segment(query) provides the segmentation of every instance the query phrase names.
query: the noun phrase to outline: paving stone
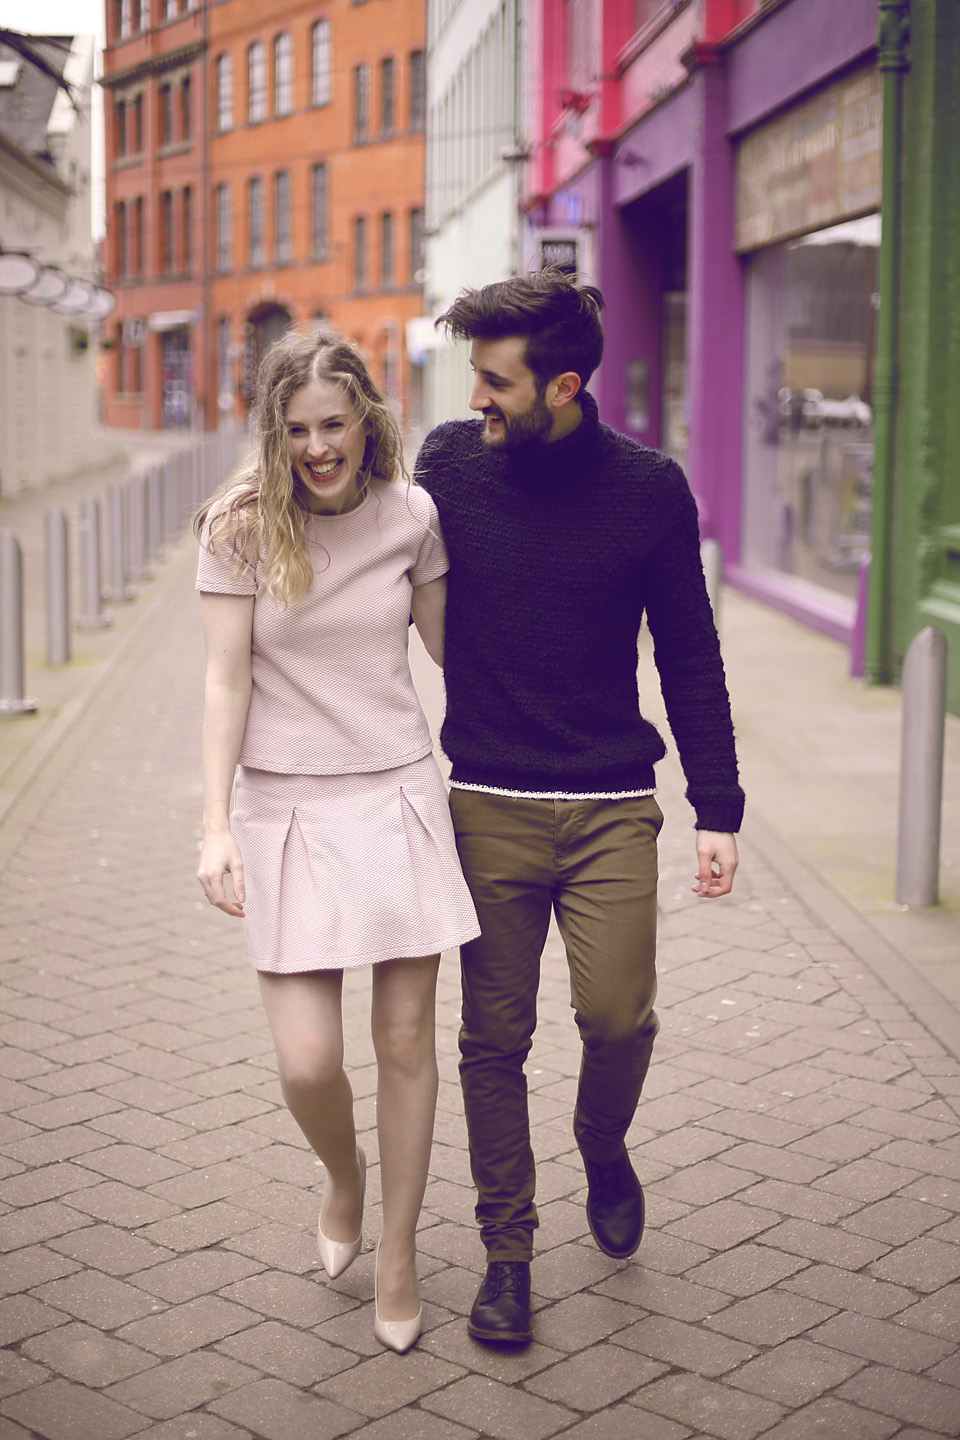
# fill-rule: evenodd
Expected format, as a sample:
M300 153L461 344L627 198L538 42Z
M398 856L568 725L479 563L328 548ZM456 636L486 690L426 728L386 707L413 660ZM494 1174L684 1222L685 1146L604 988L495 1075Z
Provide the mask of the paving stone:
M122 1440L146 1430L148 1422L143 1416L97 1392L64 1379L55 1379L49 1383L8 1398L0 1406L2 1413L26 1427L26 1433L31 1436L38 1434L49 1440Z
M537 1312L534 1324L536 1337L539 1342L562 1352L580 1350L612 1335L628 1326L634 1320L634 1312L630 1307L600 1295L579 1293Z
M34 1296L16 1294L0 1301L0 1345L13 1345L25 1338L45 1331L65 1323L67 1318L62 1312L43 1303Z
M852 1274L845 1270L825 1264L814 1264L781 1282L780 1287L861 1315L883 1318L905 1311L914 1298L911 1292L903 1287L892 1285L865 1274Z
M764 1440L842 1440L885 1440L898 1431L897 1440L905 1440L899 1432L899 1422L864 1410L831 1397L826 1397L803 1407L764 1435Z
M207 1295L248 1277L262 1272L263 1268L260 1263L226 1250L211 1248L205 1250L180 1256L131 1275L131 1281L152 1296L158 1296L169 1303L178 1304L201 1295Z
M335 1375L324 1381L322 1394L345 1408L373 1418L378 1418L409 1405L460 1378L464 1372L461 1368L416 1350L403 1357L383 1352Z
M469 1337L464 1320L458 1319L429 1330L418 1343L418 1348L436 1355L464 1369L507 1384L515 1384L549 1367L563 1358L563 1352L543 1344L536 1334L532 1344L524 1347L479 1344Z
M738 1200L726 1199L707 1206L685 1219L672 1224L667 1228L670 1235L707 1246L714 1250L728 1250L776 1226L780 1217L774 1212L745 1204Z
M871 1268L871 1273L882 1279L909 1286L919 1292L932 1292L960 1277L960 1247L946 1244L931 1238L922 1238L902 1247L878 1260Z
M619 1335L616 1342L603 1342L569 1357L526 1381L525 1390L576 1410L591 1412L607 1408L665 1371L665 1367L646 1357L640 1360L636 1354L619 1345Z
M767 1231L762 1237L760 1243L812 1260L819 1260L853 1271L860 1269L886 1252L888 1247L869 1239L839 1232L835 1228L797 1219L792 1219Z
M143 1227L140 1232L141 1238L173 1251L182 1252L207 1248L258 1226L258 1219L248 1211L226 1201L215 1203L186 1212L174 1213L168 1218Z
M347 1410L308 1391L300 1390L274 1379L264 1379L249 1384L227 1396L210 1402L207 1408L216 1414L250 1428L260 1440L331 1440L359 1428L363 1420L362 1415Z
M256 1378L256 1372L224 1356L206 1352L200 1352L157 1365L138 1375L112 1385L107 1392L111 1398L153 1419L168 1420L244 1387Z
M926 1371L951 1353L951 1345L942 1339L916 1331L906 1330L901 1323L852 1314L839 1314L809 1333L809 1339L881 1365L914 1371Z
M260 1371L302 1388L313 1388L330 1377L356 1364L356 1356L343 1348L326 1343L314 1335L274 1321L264 1321L221 1339L216 1347L223 1353Z
M850 1379L837 1392L838 1396L902 1421L930 1428L936 1433L948 1436L956 1433L957 1420L960 1415L960 1390L897 1370L879 1366L871 1366Z
M36 1286L72 1273L79 1268L76 1264L60 1255L53 1249L42 1246L28 1246L5 1257L0 1268L0 1295L11 1295L31 1289Z
M150 1440L259 1440L248 1430L239 1428L218 1417L202 1411L195 1410L170 1421L151 1425L149 1429Z
M313 1327L353 1306L353 1302L341 1296L331 1288L292 1275L264 1272L222 1287L223 1297L249 1309L299 1327ZM241 1257L231 1257L239 1262Z
M740 1297L756 1294L803 1270L808 1262L796 1256L782 1254L761 1244L748 1243L690 1269L686 1274L686 1281L713 1291Z
M422 1402L422 1407L465 1426L474 1425L485 1435L497 1440L542 1440L569 1426L577 1417L574 1412L516 1388L507 1387L491 1379L468 1375L437 1394L425 1396Z
M643 1387L632 1400L644 1412L650 1410L688 1426L699 1435L717 1436L721 1440L754 1440L755 1436L770 1429L784 1414L783 1407L771 1401L739 1392L726 1385L694 1375L681 1374L667 1376Z
M257 1325L260 1317L256 1314L213 1295L204 1295L195 1299L126 1325L118 1332L119 1338L129 1341L154 1355L167 1358L182 1356L193 1350L199 1350L247 1328Z
M362 1430L363 1440L476 1440L478 1433L474 1428L467 1428L419 1409L409 1409L394 1413L383 1419L365 1424Z
M26 1341L23 1346L23 1353L61 1376L90 1388L98 1389L142 1371L156 1364L155 1356L122 1341L105 1335L101 1329L81 1322L72 1322Z
M136 1287L123 1281L97 1271L80 1271L73 1275L38 1287L35 1292L38 1298L76 1318L110 1330L150 1313L153 1307L152 1298Z
M685 1278L660 1274L633 1265L624 1267L608 1280L595 1287L595 1291L639 1308L683 1320L701 1320L730 1303L729 1296L720 1290L692 1282Z
M653 1359L665 1362L668 1366L709 1377L720 1376L751 1358L757 1352L751 1345L706 1331L702 1326L684 1323L660 1316L651 1316L618 1333L615 1338L616 1344L627 1347Z
M848 1378L862 1368L866 1361L838 1352L842 1347L831 1347L810 1342L820 1336L817 1331L808 1339L788 1341L739 1367L735 1373L727 1377L728 1383L736 1387L767 1398L793 1409L807 1405Z
M829 1318L831 1311L830 1307L780 1289L772 1289L767 1292L749 1297L730 1306L705 1322L712 1329L754 1345L776 1345L805 1331Z
M72 1208L98 1220L128 1228L136 1228L166 1217L174 1213L175 1207L165 1200L117 1181L105 1181L70 1195L69 1203Z
M627 1402L605 1409L563 1432L565 1440L688 1440L692 1433L687 1427L665 1418L647 1413L641 1414Z

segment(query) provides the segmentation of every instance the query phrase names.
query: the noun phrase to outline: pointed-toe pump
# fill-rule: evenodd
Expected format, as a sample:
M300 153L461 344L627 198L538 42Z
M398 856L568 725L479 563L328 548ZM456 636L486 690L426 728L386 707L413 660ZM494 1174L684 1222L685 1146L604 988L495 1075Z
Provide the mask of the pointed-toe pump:
M384 1346L402 1354L409 1350L416 1342L422 1331L422 1308L418 1310L416 1316L410 1319L396 1320L385 1320L380 1317L378 1307L378 1284L379 1242L378 1242L375 1261L375 1303L374 1336Z
M365 1194L366 1162L365 1152L358 1147L358 1158L361 1175L361 1224L359 1237L354 1242L338 1242L325 1236L318 1219L318 1247L321 1263L328 1277L334 1279L343 1274L356 1258L362 1248L362 1219Z

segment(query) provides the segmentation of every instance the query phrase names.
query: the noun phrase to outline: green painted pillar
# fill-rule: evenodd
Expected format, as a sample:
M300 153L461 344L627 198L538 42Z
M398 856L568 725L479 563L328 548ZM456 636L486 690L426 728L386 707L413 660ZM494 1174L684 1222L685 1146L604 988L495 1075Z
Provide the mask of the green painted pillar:
M960 3L956 0L910 0L910 66L903 81L902 196L899 323L897 340L899 387L893 443L893 483L890 494L889 617L893 663L897 673L912 637L927 624L943 630L948 644L948 709L960 714Z

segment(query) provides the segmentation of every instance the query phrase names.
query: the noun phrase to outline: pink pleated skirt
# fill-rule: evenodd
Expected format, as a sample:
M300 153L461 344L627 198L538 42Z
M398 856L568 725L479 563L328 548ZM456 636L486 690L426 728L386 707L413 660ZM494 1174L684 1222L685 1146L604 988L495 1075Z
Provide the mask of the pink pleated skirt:
M388 960L431 955L456 946L480 934L476 914L459 865L444 783L433 756L388 771L343 775L292 775L240 767L235 787L232 829L243 859L246 894L244 928L252 965L258 970L276 974L354 968Z

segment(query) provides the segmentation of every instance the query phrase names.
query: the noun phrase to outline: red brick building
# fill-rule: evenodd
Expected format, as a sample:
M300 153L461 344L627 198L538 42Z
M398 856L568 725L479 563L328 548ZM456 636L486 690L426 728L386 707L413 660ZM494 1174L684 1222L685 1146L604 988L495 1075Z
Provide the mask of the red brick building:
M107 424L146 427L195 423L216 426L219 416L247 408L258 358L285 327L323 318L362 344L377 375L414 421L420 416L419 371L407 360L405 322L421 314L425 103L425 0L227 0L186 9L186 0L110 0L104 82L107 95L107 277L121 301L110 326L104 413Z

